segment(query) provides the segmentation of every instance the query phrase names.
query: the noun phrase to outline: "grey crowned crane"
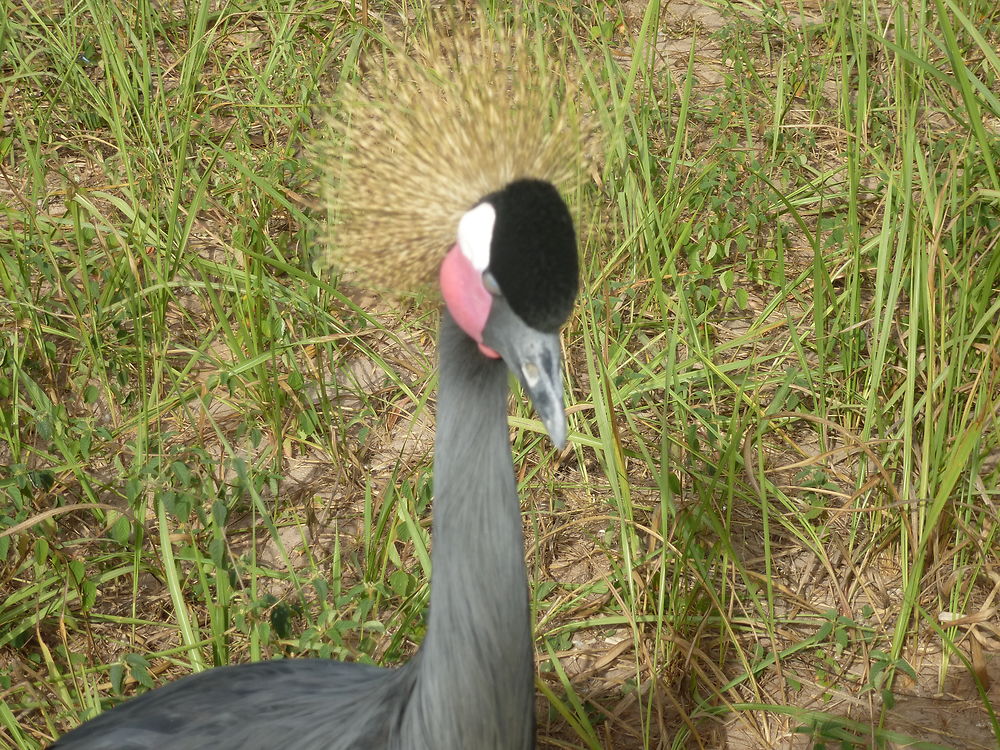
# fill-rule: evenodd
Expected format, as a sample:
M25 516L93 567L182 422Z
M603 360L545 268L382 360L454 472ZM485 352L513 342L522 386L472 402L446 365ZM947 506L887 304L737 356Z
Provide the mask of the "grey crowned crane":
M439 336L439 387L434 465L433 570L426 638L413 658L398 669L318 659L288 659L221 667L183 678L123 703L70 731L53 745L54 750L315 750L381 748L456 750L534 747L534 660L521 519L507 424L508 372L519 380L556 446L566 440L558 330L570 314L578 286L577 242L571 215L559 191L579 178L585 137L565 91L565 68L546 58L537 43L484 24L480 28L431 30L418 46L381 59L364 81L341 89L325 142L317 150L324 172L324 197L331 210L329 248L334 265L354 270L357 279L381 287L405 288L437 276L444 303Z

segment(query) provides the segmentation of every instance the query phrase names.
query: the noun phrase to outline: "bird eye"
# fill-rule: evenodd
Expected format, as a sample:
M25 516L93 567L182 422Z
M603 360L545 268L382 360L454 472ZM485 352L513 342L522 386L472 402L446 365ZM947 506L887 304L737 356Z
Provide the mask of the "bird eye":
M500 288L495 278L489 270L483 272L482 277L482 282L487 291L492 295L498 297L502 295Z

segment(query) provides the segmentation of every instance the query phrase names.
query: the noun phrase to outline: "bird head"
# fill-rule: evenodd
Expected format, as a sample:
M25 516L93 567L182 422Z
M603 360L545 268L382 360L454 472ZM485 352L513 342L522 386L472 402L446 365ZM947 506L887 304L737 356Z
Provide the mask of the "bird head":
M570 213L555 187L544 180L520 179L489 195L464 214L458 226L458 241L447 254L440 268L440 284L443 298L454 320L478 345L483 356L503 359L528 393L554 444L563 446L566 432L563 405L558 330L570 313L578 287L578 265L575 234Z
M523 385L556 445L565 440L558 330L569 315L578 286L577 248L573 222L559 191L573 191L600 151L594 120L584 115L592 106L579 85L580 71L555 48L521 30L504 28L484 16L471 23L445 15L441 22L376 56L362 79L342 82L330 116L328 137L318 143L324 201L330 210L327 262L371 287L412 290L437 276L449 313L487 357L501 357Z

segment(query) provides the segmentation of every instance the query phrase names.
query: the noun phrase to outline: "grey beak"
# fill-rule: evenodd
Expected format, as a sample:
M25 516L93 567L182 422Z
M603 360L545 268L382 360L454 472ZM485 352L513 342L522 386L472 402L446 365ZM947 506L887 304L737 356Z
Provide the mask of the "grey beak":
M558 334L533 331L534 336L522 338L515 354L516 360L508 363L529 396L553 443L560 450L564 447L566 439L566 423L563 399L563 391L560 368L560 344Z
M502 298L496 298L493 302L489 318L483 332L484 343L498 352L518 379L530 398L554 445L561 450L565 445L567 432L563 398L559 333L538 331L523 322Z

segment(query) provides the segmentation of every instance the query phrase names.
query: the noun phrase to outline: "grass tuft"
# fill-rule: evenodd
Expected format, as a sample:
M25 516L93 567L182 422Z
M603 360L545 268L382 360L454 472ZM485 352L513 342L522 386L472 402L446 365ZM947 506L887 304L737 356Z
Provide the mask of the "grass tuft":
M863 3L599 3L493 10L580 57L605 138L605 168L569 199L580 208L586 290L565 335L572 446L555 457L523 403L511 419L526 524L538 663L539 745L558 748L996 747L1000 640L1000 513L1000 14L991 0ZM302 655L400 664L420 643L428 594L435 302L418 296L388 300L314 272L316 174L305 153L319 131L314 112L342 80L362 75L364 52L387 43L382 24L404 31L426 22L425 8L322 0L168 3L13 1L0 23L0 593L0 747L36 749L95 713L165 681L220 664Z

